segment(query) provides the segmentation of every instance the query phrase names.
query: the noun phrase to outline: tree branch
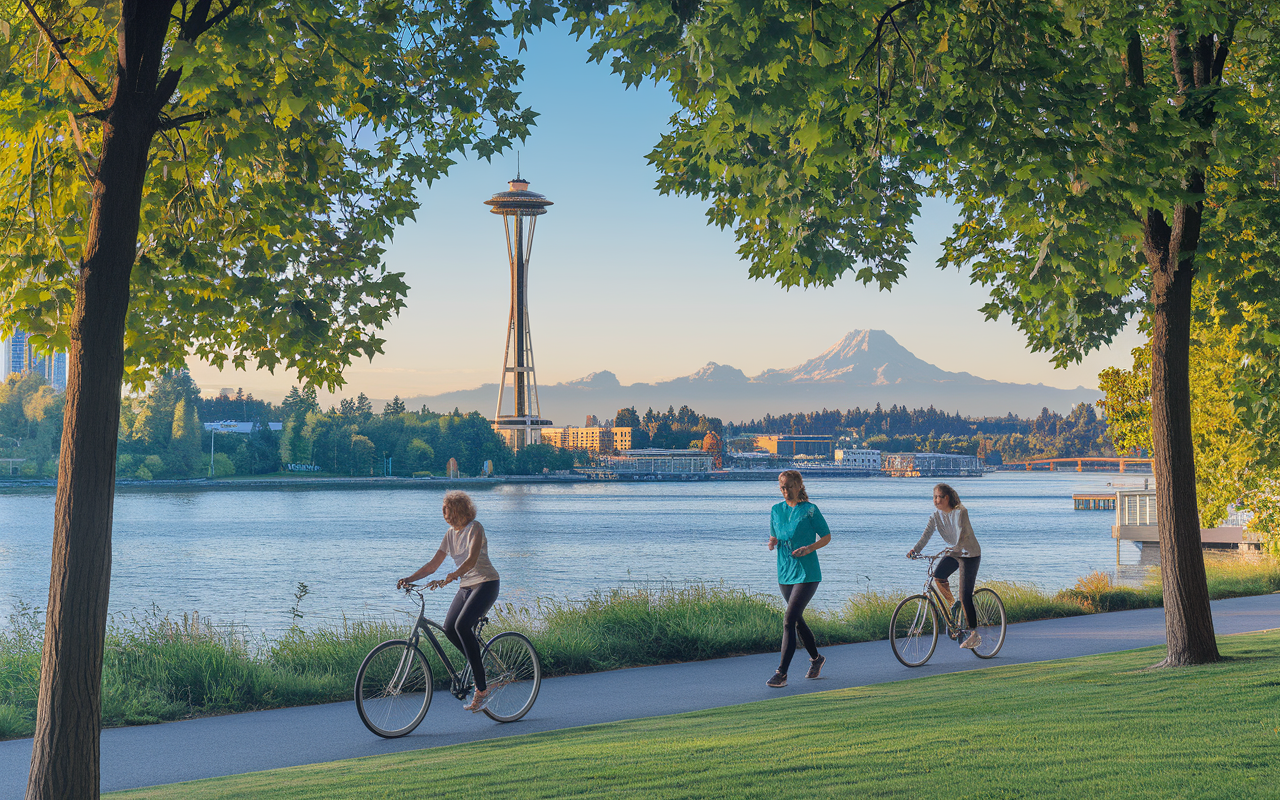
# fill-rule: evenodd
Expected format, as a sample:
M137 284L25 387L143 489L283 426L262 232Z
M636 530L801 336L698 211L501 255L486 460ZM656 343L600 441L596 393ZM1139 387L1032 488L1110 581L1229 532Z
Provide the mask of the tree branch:
M1219 38L1210 73L1210 81L1215 83L1220 81L1233 40L1237 19L1232 18L1225 33Z
M67 115L70 126L72 130L74 142L76 146L76 153L83 169L91 184L97 181L97 175L89 166L85 157L86 149L79 126L73 113L68 109Z
M100 104L104 102L102 95L99 91L78 69L67 56L61 45L61 41L57 39L49 28L40 17L33 5L27 0L21 0L22 4L26 8L33 20L60 61L66 65L78 80L83 90L96 102Z
M163 120L158 129L160 131L167 131L181 126L188 123L200 121L211 118L217 114L213 109L203 111Z
M855 73L873 49L879 50L885 24L891 20L895 12L913 3L917 0L901 0L888 9L882 17L877 21L872 40L867 46L853 67Z

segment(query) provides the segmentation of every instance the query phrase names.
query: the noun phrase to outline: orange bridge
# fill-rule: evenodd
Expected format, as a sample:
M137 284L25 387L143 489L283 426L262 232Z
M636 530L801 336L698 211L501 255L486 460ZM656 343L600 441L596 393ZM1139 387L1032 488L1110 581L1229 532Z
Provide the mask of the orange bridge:
M1127 465L1142 465L1151 466L1152 462L1151 458L1121 457L1070 457L1068 458L1056 458L1038 459L1016 462L1005 462L1002 466L1006 468L1013 467L1024 467L1029 471L1034 470L1037 466L1046 465L1048 470L1052 471L1061 468L1057 465L1074 465L1076 471L1083 471L1086 464L1095 465L1106 465L1118 464L1119 472L1124 473Z

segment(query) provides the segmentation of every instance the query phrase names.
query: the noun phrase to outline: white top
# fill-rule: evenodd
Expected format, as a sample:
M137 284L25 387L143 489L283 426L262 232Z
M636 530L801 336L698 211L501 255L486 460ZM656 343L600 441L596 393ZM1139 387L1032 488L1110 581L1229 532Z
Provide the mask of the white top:
M487 539L482 525L478 521L474 520L460 529L450 529L443 538L440 549L452 558L456 566L460 566L469 557L474 540L478 537L480 548L479 556L473 568L460 577L460 587L469 587L490 581L497 580L499 576L489 559L487 552Z
M966 507L962 504L949 511L937 510L930 516L923 534L913 550L920 553L929 541L933 533L937 531L948 546L948 555L967 557L980 556L980 548L970 523Z

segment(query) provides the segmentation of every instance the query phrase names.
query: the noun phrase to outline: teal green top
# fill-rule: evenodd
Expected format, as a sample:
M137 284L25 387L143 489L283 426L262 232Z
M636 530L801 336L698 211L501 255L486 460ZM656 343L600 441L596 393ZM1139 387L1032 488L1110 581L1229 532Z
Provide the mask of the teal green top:
M817 582L822 579L816 551L796 559L791 554L794 549L809 545L830 534L829 528L822 514L814 504L805 501L792 508L784 501L773 506L771 513L771 535L778 539L777 554L778 584L793 584Z

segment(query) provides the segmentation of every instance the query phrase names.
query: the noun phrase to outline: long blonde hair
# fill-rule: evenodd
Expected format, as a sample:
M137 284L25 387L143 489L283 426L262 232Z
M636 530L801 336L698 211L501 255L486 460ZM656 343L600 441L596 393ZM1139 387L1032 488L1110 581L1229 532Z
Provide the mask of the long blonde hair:
M785 470L778 476L788 484L798 487L797 502L808 502L809 498L800 472L796 470Z

